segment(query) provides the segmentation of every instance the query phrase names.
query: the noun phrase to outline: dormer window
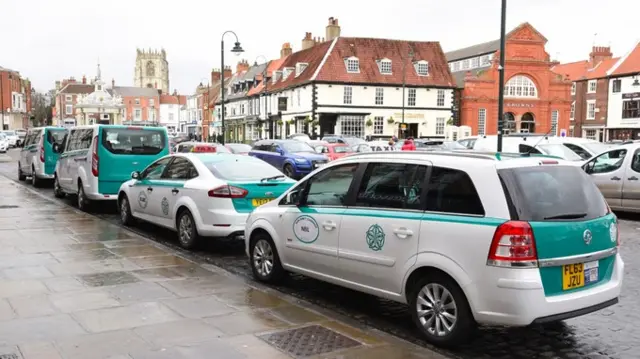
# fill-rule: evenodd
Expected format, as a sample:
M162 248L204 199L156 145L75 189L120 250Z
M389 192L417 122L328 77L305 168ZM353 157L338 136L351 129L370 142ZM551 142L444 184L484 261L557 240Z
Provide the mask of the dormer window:
M392 74L392 63L390 59L385 59L387 58L378 61L379 70L381 74Z
M308 66L308 64L306 63L297 63L296 66L296 77L300 76L300 75Z
M419 61L414 63L414 65L416 72L419 76L428 76L429 74L429 64L428 62L423 60L424 61Z
M289 76L294 70L294 68L290 67L285 67L283 73L283 81L287 79Z
M274 72L274 75L272 79L273 81L273 83L277 83L280 79L282 76L282 71L278 70Z
M350 57L345 60L345 65L348 73L359 73L359 59L355 57Z

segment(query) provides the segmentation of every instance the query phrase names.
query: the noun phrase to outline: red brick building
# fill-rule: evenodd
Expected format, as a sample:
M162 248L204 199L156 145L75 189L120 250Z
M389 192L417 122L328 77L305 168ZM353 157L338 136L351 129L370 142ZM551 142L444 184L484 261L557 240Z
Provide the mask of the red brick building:
M31 96L32 90L30 81L27 79L23 79L18 71L11 70L0 66L0 129L17 129L29 127L29 116L31 113Z
M558 63L552 62L545 48L547 39L528 23L523 23L506 35L505 71L504 132L549 133L553 135L568 134L571 108L571 81L561 74L555 73L551 68ZM460 88L458 121L460 125L470 126L474 135L489 135L497 133L499 78L499 40L489 42L446 53L450 68Z

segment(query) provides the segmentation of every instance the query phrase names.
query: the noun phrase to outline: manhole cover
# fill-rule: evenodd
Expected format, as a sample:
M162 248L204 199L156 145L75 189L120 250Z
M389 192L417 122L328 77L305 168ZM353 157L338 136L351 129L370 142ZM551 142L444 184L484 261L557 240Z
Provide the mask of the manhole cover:
M362 344L336 332L318 325L312 325L304 327L267 334L258 337L272 346L296 358L303 358L315 355L329 353L337 350L355 347Z
M12 353L13 354L0 354L0 359L19 359L21 358L17 355Z
M8 209L19 208L19 206L15 205L0 205L0 209ZM0 359L4 359L1 355L0 358Z

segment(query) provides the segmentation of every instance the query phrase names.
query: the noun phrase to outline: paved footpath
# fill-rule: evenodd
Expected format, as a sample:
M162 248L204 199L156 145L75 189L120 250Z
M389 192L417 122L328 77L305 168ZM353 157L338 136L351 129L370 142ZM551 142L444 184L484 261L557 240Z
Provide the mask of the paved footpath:
M198 264L177 256L169 250L122 228L47 199L29 189L0 176L0 358L5 359L125 359L188 359L295 358L351 358L384 359L445 358L440 355L379 332L363 327L265 288L258 288L214 266Z

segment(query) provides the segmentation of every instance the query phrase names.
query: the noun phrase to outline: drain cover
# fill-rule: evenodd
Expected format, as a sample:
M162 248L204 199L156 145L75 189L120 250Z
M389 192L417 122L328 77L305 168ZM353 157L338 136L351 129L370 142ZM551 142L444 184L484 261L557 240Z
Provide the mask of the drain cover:
M18 357L18 355L11 353L13 354L0 354L0 359L20 359L20 357Z
M0 205L0 209L8 209L19 208L19 206L15 205ZM0 359L4 359L4 358L0 356Z
M296 358L305 358L310 356L332 352L337 350L355 347L362 344L334 331L318 325L312 325L304 327L266 334L258 337L272 346Z

